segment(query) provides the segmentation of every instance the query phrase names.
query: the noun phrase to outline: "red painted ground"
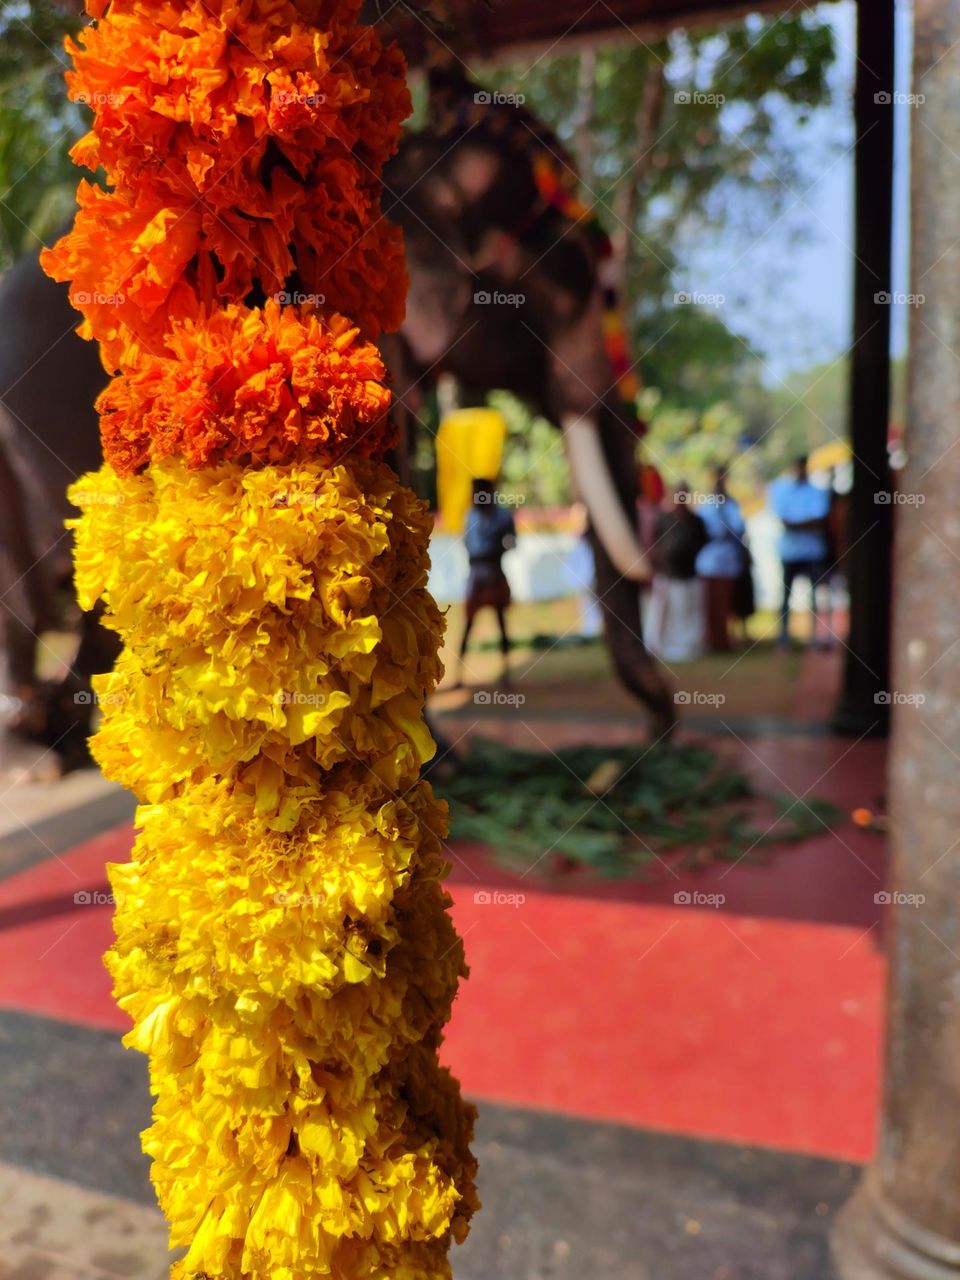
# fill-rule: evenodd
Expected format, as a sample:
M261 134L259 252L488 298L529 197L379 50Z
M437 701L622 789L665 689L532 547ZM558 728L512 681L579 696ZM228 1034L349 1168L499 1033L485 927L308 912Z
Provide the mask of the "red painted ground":
M870 1154L878 1092L882 962L865 927L756 917L734 911L558 895L524 883L519 905L496 900L493 886L464 874L454 886L456 921L465 938L473 973L457 1004L446 1055L472 1096L698 1135L860 1160ZM123 827L0 883L0 1005L106 1028L124 1028L99 959L110 938L110 903L74 899L74 894L106 895L103 863L126 857L131 831ZM717 889L700 880L703 893Z

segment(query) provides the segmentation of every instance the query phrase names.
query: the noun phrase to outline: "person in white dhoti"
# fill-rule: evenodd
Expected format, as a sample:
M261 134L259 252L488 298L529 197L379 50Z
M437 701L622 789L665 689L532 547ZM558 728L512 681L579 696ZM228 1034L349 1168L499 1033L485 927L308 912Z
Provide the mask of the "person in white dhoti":
M704 524L693 508L690 491L685 484L680 484L657 517L651 556L655 571L645 618L644 638L650 651L666 662L689 661L702 656L705 650L706 613L704 584L695 571L697 555L708 539Z

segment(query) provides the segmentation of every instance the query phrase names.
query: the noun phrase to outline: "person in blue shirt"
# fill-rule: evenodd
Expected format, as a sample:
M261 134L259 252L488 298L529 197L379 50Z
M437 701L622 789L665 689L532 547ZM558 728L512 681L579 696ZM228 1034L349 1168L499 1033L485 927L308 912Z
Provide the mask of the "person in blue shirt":
M699 514L705 528L707 541L696 557L696 572L706 585L706 638L708 649L714 653L731 650L729 619L734 612L736 584L749 565L744 539L745 525L739 504L727 492L727 471L722 467L716 469L712 493L699 506Z
M502 567L503 554L515 544L516 534L514 518L511 510L499 501L499 494L493 481L486 479L475 479L473 483L473 500L467 516L464 540L469 559L469 574L466 593L466 620L459 653L460 677L458 685L462 682L462 672L470 635L476 615L485 606L496 611L500 632L504 682L509 678L508 657L510 645L506 622L506 612L511 602L510 588Z
M829 642L826 635L819 641L820 623L817 598L819 585L826 580L830 570L827 525L831 500L830 491L814 486L807 475L807 457L799 457L794 464L791 473L783 475L773 482L768 490L770 506L784 526L779 542L779 552L783 567L783 600L780 623L780 646L789 646L790 599L793 585L797 578L806 578L811 584L813 616L812 639L820 646L827 646Z

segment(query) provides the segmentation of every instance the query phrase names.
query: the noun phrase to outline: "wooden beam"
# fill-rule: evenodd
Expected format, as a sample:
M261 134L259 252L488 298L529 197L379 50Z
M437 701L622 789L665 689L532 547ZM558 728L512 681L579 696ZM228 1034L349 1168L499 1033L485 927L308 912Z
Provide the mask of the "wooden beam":
M661 37L675 27L724 23L755 13L770 14L813 7L815 0L801 0L800 5L786 0L755 0L754 4L736 0L555 0L497 0L487 9L472 5L471 22L474 34L470 52L477 58L512 56L525 54L568 53L585 46L631 39L650 39Z

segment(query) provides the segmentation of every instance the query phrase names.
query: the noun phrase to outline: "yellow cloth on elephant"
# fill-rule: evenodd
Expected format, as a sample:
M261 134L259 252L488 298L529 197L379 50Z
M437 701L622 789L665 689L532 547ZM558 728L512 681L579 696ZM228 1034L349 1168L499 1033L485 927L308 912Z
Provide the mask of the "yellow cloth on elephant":
M439 509L445 529L452 533L462 533L472 497L472 484L474 479L496 480L500 470L506 436L506 421L498 410L487 408L466 408L453 411L441 421L437 436L437 476Z

